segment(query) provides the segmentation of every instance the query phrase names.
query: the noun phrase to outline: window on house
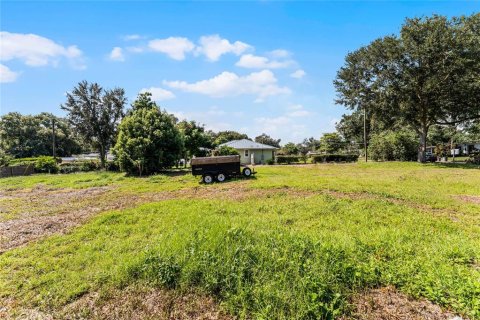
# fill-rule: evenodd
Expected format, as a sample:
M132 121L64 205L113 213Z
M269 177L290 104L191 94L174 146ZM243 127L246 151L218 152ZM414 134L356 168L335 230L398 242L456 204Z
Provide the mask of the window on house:
M247 157L249 156L249 150L245 150L244 152L244 156Z

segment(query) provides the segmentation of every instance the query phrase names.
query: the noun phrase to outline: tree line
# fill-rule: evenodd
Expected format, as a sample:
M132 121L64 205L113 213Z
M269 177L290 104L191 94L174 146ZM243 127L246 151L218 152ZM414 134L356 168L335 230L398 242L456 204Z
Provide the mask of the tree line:
M480 13L469 16L448 18L441 16L407 19L401 28L400 34L385 36L348 54L334 81L337 94L336 103L351 110L336 125L336 132L327 133L318 139L311 137L299 143L287 143L279 150L280 154L304 156L310 152L331 153L360 153L365 142L375 160L415 160L424 162L427 143L436 145L480 139ZM203 156L219 145L232 140L249 139L248 135L234 131L208 132L204 126L194 121L179 120L159 107L152 99L150 93L141 93L126 111L127 98L122 88L104 89L99 84L82 81L67 94L66 102L60 106L68 114L64 119L48 113L36 115L22 115L15 112L0 117L0 157L5 154L17 158L45 155L68 156L72 154L93 150L100 154L101 167L105 167L107 151L112 150L123 170L141 173L152 173L177 164L179 159L188 159L194 156ZM280 141L264 133L250 140L280 148Z
M418 161L424 162L429 133L433 130L463 130L469 132L477 130L480 117L480 12L469 16L454 17L450 18L437 15L421 18L407 19L401 28L399 35L391 35L380 38L367 45L347 55L344 66L338 71L334 84L338 94L336 102L352 110L352 114L342 119L341 128L347 130L354 129L346 135L358 136L358 126L347 127L349 123L361 121L362 116L366 116L367 128L368 133L387 130L393 132L399 129L413 133L418 139Z

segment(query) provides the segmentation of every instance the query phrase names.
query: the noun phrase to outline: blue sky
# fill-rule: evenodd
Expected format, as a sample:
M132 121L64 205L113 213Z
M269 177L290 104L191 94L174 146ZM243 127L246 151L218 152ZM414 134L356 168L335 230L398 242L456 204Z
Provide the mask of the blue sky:
M437 2L270 2L116 2L112 1L58 2L19 2L1 1L0 6L1 47L0 52L0 114L15 111L32 114L46 111L63 116L59 106L65 101L65 93L82 80L97 82L106 88L121 87L125 89L130 103L142 89L152 91L160 106L182 119L196 120L214 130L238 130L254 137L263 132L282 139L282 144L290 141L297 142L311 136L318 138L322 133L334 130L334 124L346 110L334 104L335 93L332 82L347 53L381 36L397 33L406 17L440 14L451 16L474 13L480 11L480 2L473 1Z

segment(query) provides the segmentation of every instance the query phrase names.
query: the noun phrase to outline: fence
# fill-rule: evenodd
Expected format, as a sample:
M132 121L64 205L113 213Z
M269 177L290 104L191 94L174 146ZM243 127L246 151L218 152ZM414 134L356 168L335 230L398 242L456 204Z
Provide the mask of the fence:
M18 166L0 167L0 178L3 177L10 177L14 176L31 175L34 171L34 169L33 165L22 165Z

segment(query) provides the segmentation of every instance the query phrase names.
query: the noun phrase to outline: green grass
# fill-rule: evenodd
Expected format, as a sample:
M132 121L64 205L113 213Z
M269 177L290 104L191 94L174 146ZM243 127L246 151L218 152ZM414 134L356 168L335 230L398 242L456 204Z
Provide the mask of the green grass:
M146 204L132 209L104 213L66 235L58 235L0 255L0 296L15 298L22 305L54 311L85 293L126 286L135 282L187 291L193 288L216 297L227 311L242 318L269 319L306 319L331 318L349 312L348 300L354 293L369 287L392 285L414 297L422 297L474 319L480 318L480 205L459 200L460 195L480 196L480 171L471 167L447 167L406 163L361 164L348 165L286 166L259 167L257 178L247 182L245 187L253 189L278 189L278 193L268 193L242 201L223 199L172 200ZM118 174L89 174L62 176L40 176L0 180L0 188L6 188L5 180L13 182L9 188L30 188L38 184L60 187L83 187L98 185L116 185L119 189L145 193L154 190L172 190L197 186L197 180L188 175L177 177L126 178ZM232 188L237 188L237 182L230 182Z

